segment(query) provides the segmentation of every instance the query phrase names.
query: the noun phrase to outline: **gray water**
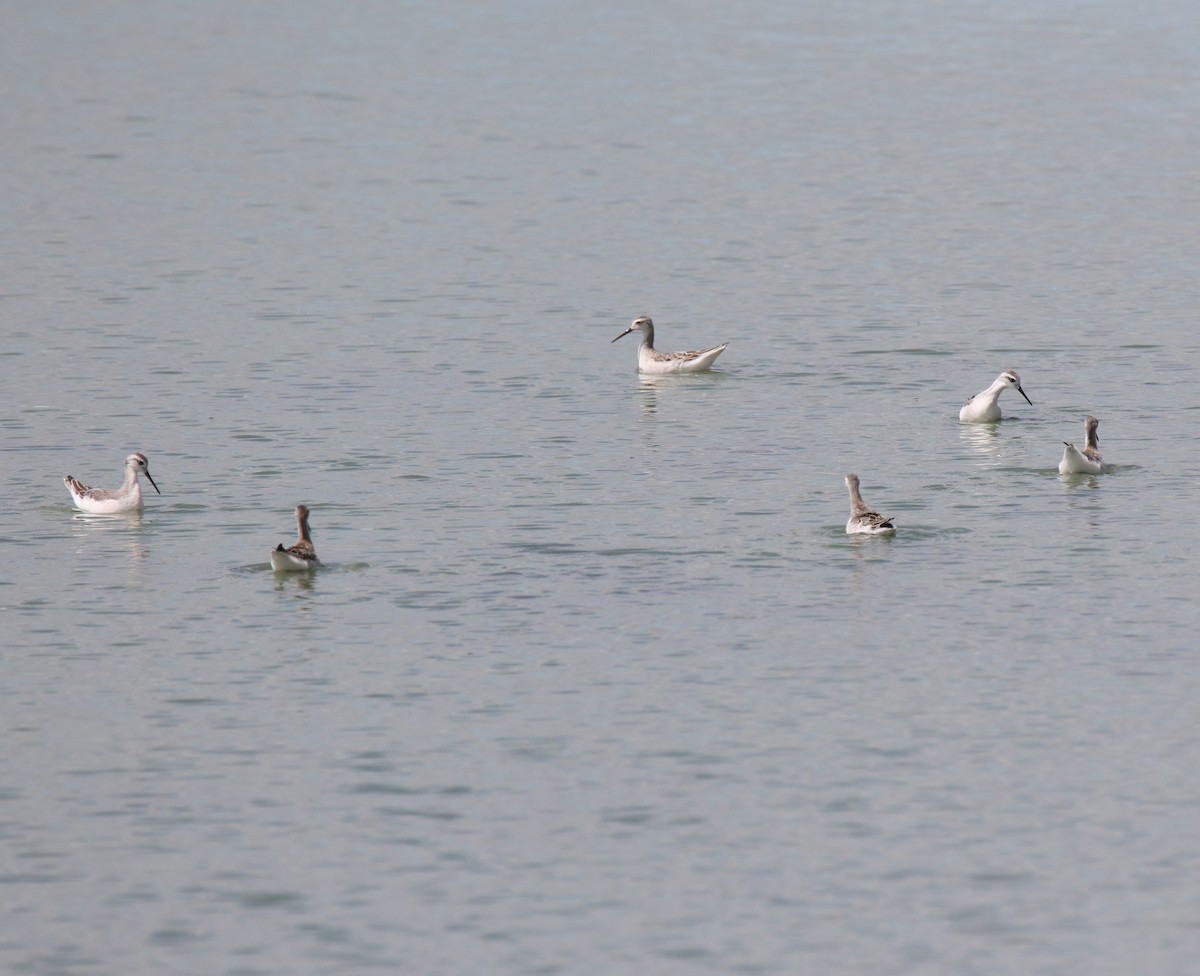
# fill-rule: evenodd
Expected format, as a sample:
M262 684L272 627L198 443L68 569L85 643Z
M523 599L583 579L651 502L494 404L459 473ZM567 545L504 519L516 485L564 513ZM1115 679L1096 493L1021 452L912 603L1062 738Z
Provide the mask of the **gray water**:
M0 716L0 972L80 976L414 973L1191 974L1200 948L1200 819L1196 559L1200 29L1191 3L580 4L516 3L7 4L0 36L4 488ZM144 450L158 485L140 518L87 518L72 511L62 475L115 487L130 451ZM635 338L609 343L638 314L653 314L664 350L731 343L712 374L648 381L637 376ZM286 578L269 572L269 548L293 540L295 504L308 503L323 570ZM1034 405L1006 393L1001 425L959 426L957 407L1012 366ZM845 536L848 471L900 528L894 539ZM1093 412L1110 473L1064 479L1055 465Z

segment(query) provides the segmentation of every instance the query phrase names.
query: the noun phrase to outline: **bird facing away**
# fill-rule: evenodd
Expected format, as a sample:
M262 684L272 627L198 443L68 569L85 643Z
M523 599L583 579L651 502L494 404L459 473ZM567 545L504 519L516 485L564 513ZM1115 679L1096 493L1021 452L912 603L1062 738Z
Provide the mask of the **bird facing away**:
M298 541L286 550L282 544L277 545L271 553L271 562L273 570L277 572L299 571L311 569L320 564L312 542L308 523L309 509L303 504L296 506L295 513L297 524Z
M1082 452L1069 442L1064 441L1064 453L1057 470L1062 474L1072 474L1079 473L1098 474L1103 472L1103 460L1098 448L1098 419L1090 415L1085 418L1085 447Z
M75 504L81 511L92 514L123 514L140 510L143 505L142 493L138 479L138 473L144 473L157 493L161 493L149 472L147 458L142 452L134 452L126 457L124 464L124 479L121 487L115 490L88 487L69 474L63 480L72 497Z
M1005 369L988 388L970 397L960 410L959 421L965 423L987 423L1002 420L1002 415L997 399L1003 391L1014 386L1032 407L1032 404L1021 385L1019 376L1015 370Z
M894 534L896 529L892 521L867 506L861 497L859 485L859 478L857 474L848 474L845 479L845 484L849 490L851 503L851 514L846 526L846 534Z
M686 373L702 372L708 370L716 359L727 347L728 343L702 350L664 353L654 349L654 326L650 316L641 316L633 321L632 325L612 340L614 342L633 331L640 331L642 335L638 358L640 372L655 374Z

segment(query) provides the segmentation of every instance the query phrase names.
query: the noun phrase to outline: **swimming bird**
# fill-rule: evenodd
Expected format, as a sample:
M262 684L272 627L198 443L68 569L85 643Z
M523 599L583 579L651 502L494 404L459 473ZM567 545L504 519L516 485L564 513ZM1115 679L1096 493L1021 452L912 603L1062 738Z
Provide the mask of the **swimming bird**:
M845 479L845 483L849 490L851 502L851 514L846 526L846 534L864 533L869 534L894 534L896 529L892 521L867 506L862 499L859 488L859 478L857 474L848 474Z
M312 542L308 523L309 509L302 504L295 507L295 516L297 521L298 541L292 546L285 549L282 543L277 545L270 555L273 570L279 572L310 570L320 564Z
M717 357L727 348L728 343L702 350L694 351L663 353L654 349L654 328L652 320L649 316L641 316L633 321L630 327L611 341L614 342L633 331L641 331L643 337L639 350L638 362L640 372L658 374L699 372L708 370Z
M1064 441L1063 457L1059 464L1058 469L1061 474L1070 474L1079 473L1098 474L1103 472L1103 460L1098 449L1098 419L1090 415L1085 418L1085 433L1086 441L1084 450L1081 452L1071 443Z
M69 474L63 480L72 497L75 504L81 511L92 514L124 514L142 509L143 503L138 473L144 473L157 493L161 493L149 472L147 458L142 452L134 452L125 458L124 479L120 488L115 490L88 487Z
M959 415L960 422L969 423L983 423L999 421L1002 415L997 401L1001 393L1009 387L1015 387L1032 407L1032 403L1021 386L1019 375L1013 369L1005 369L987 389L969 398L961 409Z

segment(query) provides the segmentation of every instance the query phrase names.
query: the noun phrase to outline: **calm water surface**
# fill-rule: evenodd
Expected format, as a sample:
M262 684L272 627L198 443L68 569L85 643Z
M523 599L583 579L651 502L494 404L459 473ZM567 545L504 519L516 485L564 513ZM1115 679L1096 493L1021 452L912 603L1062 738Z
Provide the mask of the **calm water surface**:
M9 9L2 45L4 469L0 803L0 970L16 974L715 973L1189 974L1200 951L1200 664L1196 652L1197 305L1200 28L1188 3L970 4L592 6L514 4L43 4ZM72 510L61 476L115 486L133 449L145 451L160 489L139 518L87 519ZM654 315L662 349L731 343L710 375L640 380L633 337L609 343L637 314ZM292 507L307 503L324 570L288 579L269 572L268 549L293 539ZM1034 406L1006 393L1002 425L960 427L958 405L1014 366ZM846 472L901 528L894 539L847 538ZM1059 478L1062 440L1081 441L1084 414L1095 413L1110 474Z

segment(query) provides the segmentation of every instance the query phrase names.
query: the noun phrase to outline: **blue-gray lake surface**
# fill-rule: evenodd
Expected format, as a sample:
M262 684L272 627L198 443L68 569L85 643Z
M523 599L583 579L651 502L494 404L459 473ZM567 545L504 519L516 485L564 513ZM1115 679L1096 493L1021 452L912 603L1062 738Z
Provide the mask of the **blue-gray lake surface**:
M88 3L7 4L0 38L4 512L0 520L0 971L18 976L276 976L280 974L1194 974L1200 950L1200 670L1197 577L1200 26L1193 3L694 3ZM145 451L156 483L140 517L86 518L73 510L62 476L115 488L131 451ZM636 374L636 337L610 342L637 315L653 315L662 350L730 343L713 373L651 381ZM1006 392L1002 424L959 425L958 406L1011 366L1034 404ZM294 538L293 506L309 504L319 572L275 576L267 553ZM847 472L900 528L894 538L847 537ZM1097 415L1107 474L1059 477L1063 440L1082 444L1085 415Z

